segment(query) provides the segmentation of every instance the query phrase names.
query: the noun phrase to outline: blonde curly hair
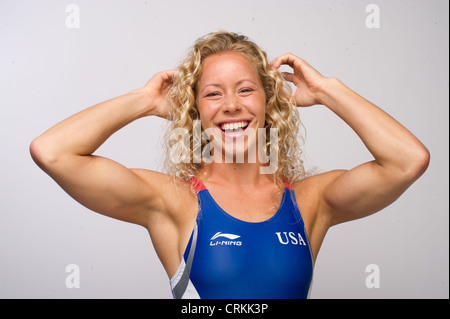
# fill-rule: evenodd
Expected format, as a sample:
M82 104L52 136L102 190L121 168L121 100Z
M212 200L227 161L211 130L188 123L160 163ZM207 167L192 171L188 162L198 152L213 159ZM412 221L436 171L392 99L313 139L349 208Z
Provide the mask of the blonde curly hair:
M196 120L201 120L197 105L197 88L202 72L203 63L207 57L218 53L229 52L239 53L250 61L257 71L264 89L268 111L266 115L265 129L268 133L272 127L278 129L278 142L274 155L272 148L269 156L277 156L278 166L274 174L275 183L282 186L286 180L292 183L302 179L308 175L301 159L302 152L297 137L299 137L299 128L301 124L297 108L293 99L291 89L284 80L281 74L268 63L266 53L245 36L225 31L215 31L197 40L177 69L177 74L174 79L172 88L168 95L168 102L170 115L169 127L164 140L168 148L165 161L167 173L185 180L196 175L205 164L203 160L195 160L194 145L199 145L200 141L194 141L194 124ZM180 128L188 131L190 136L190 143L180 143L170 136L173 131ZM189 159L175 164L171 158L172 154L190 154ZM266 134L266 155L269 155L270 143L269 134ZM201 136L201 144L202 149L208 142ZM189 150L183 149L188 146Z

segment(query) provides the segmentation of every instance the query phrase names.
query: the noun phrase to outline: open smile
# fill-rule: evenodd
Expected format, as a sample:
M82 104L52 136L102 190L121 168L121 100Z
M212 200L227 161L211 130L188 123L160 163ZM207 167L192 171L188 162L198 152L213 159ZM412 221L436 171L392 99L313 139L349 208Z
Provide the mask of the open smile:
M222 134L226 137L235 138L240 137L246 130L248 128L251 121L245 120L235 120L233 121L229 121L221 123L217 126L221 129Z

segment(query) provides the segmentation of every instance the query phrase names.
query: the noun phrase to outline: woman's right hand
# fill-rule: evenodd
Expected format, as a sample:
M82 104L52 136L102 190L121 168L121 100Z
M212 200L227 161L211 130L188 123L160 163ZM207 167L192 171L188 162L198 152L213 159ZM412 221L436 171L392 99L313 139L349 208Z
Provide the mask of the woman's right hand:
M166 70L168 71L163 71L156 74L147 82L145 86L136 91L143 91L147 95L149 104L148 105L148 110L147 115L154 115L163 118L168 119L169 113L167 102L167 95L171 88L173 83L173 79L176 73L176 70Z

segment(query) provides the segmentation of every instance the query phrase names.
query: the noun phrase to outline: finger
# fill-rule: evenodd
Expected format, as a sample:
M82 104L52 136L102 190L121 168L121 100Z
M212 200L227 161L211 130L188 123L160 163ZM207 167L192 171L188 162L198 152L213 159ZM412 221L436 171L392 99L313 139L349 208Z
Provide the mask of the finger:
M299 68L301 68L301 66L306 64L307 65L306 61L291 53L287 53L277 58L272 62L274 67L278 69L281 65L287 65L294 69Z
M161 73L161 77L162 77L164 81L172 82L176 74L176 70L174 69L170 70L162 71Z
M287 81L291 82L295 84L294 74L287 72L283 72L281 73L283 77L286 81Z
M279 68L279 66L277 62L278 58L274 58L276 59L272 60L272 62L270 62L270 65L277 69Z
M273 60L271 64L276 68L278 69L281 65L286 64L290 65L291 67L293 64L293 63L297 57L295 56L291 53L286 53L282 55Z
M281 56L276 58L270 63L275 69L278 69L280 67L282 63L280 62L282 57Z

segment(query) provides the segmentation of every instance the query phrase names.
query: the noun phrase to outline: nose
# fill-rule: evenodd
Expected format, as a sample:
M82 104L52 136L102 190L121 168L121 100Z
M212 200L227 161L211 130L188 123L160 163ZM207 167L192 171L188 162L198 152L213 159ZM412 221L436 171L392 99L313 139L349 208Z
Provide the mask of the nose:
M241 106L237 98L234 94L228 94L225 98L224 100L223 109L224 112L232 113L240 110L241 108Z

